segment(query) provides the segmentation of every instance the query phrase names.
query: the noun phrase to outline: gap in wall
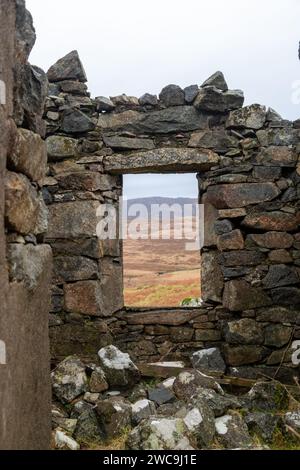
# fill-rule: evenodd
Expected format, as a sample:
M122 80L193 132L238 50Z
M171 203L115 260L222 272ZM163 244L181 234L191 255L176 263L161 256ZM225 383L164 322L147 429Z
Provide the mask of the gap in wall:
M123 186L123 222L127 227L127 237L123 242L124 292L125 307L179 307L183 303L194 304L196 299L200 299L200 251L192 246L196 235L196 205L198 201L198 185L196 174L190 173L182 174L146 174L124 175Z

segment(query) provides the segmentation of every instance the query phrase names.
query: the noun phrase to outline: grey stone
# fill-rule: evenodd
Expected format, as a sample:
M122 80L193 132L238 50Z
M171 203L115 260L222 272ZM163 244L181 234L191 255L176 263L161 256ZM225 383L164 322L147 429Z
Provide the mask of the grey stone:
M87 391L88 383L84 364L75 356L70 356L60 363L56 369L51 374L53 391L56 397L64 404L70 403L76 398Z
M244 318L236 321L226 322L224 325L223 332L226 342L233 344L259 345L264 343L264 334L263 329L259 323L252 319L248 318Z
M56 204L49 206L49 229L47 235L48 239L68 239L79 238L96 237L96 229L97 223L96 212L99 206L99 203L95 201L75 201L77 202L72 202Z
M231 280L233 281L226 282L223 297L223 306L231 311L240 311L267 306L271 304L271 300L264 291L260 288L251 286L250 284L243 280Z
M54 278L57 283L67 282L71 282L83 280L96 279L99 277L99 270L97 262L88 258L79 256L58 256L54 258Z
M242 207L263 202L271 201L277 197L280 193L280 191L274 183L268 182L264 183L248 183L226 184L209 186L207 192L207 202L213 204L217 209L221 209Z
M154 149L155 145L151 139L141 138L132 138L120 136L103 136L103 139L106 146L114 149L127 150L136 150L141 149L150 150Z
M235 413L231 413L224 416L217 418L215 422L217 439L219 443L227 449L245 449L250 448L253 444L252 440L250 436L246 425L242 418L239 414Z
M222 235L231 232L233 229L233 225L231 221L230 220L222 219L224 220L219 220L215 222L214 227L215 233L218 235Z
M249 431L259 437L265 442L272 443L276 432L280 424L280 416L274 416L268 413L258 412L253 412L246 415L245 419L245 423L247 424Z
M259 362L266 358L267 354L267 350L261 346L253 345L230 345L226 343L223 347L223 351L225 358L226 365L239 367L238 366L254 364Z
M228 412L228 410L240 409L244 407L243 406L242 400L235 396L227 395L221 395L217 393L213 390L200 387L197 390L197 397L205 402L212 410L215 416L218 417L222 416Z
M84 113L77 109L69 109L64 113L61 126L61 130L66 133L75 134L79 134L88 132L94 130L95 126L94 122Z
M267 276L263 280L263 284L266 289L270 289L279 287L288 286L295 284L299 284L299 277L296 271L292 268L283 264L279 265L274 265L270 266Z
M217 71L204 82L201 86L202 88L208 86L213 86L219 89L220 90L224 91L224 92L228 90L228 86L226 82L223 74L221 71Z
M19 60L23 63L27 60L36 40L36 36L31 13L26 9L24 0L17 0L16 3L16 55Z
M74 434L75 439L81 444L89 445L91 444L95 444L99 443L103 441L103 434L99 425L96 413L93 409L85 411L79 415L76 428Z
M286 345L289 341L290 340L292 335L293 329L292 327L285 326L281 324L270 324L272 325L268 325L265 329L265 345L268 346L279 348Z
M220 90L213 86L201 88L199 92L197 97L194 102L194 105L198 110L215 113L216 112L223 113L242 107L244 102L244 93L240 90L231 90L224 92Z
M292 305L299 307L300 305L300 289L295 287L282 287L271 290L271 294L273 302L279 306L281 305L288 306L294 306Z
M199 92L199 88L198 85L191 85L185 88L184 87L185 102L188 104L192 104Z
M224 281L222 272L221 267L218 261L218 256L217 252L210 251L212 252L204 252L201 256L201 270L202 288L201 295L203 300L206 301L221 302L222 298L222 294L224 285Z
M257 130L262 128L264 126L266 119L266 110L265 106L263 106L256 104L254 104L231 112L226 123L226 127L231 128L248 128Z
M294 429L295 431L299 432L300 430L300 412L299 410L297 411L289 412L284 415L284 420L286 424Z
M67 81L58 82L57 84L64 93L69 93L74 95L85 96L87 95L87 85L84 83L77 81L69 80L65 80Z
M47 148L48 156L50 161L60 160L72 157L75 157L78 153L78 141L73 138L55 135L56 136L51 136L46 139Z
M171 402L175 400L175 396L173 392L163 387L159 387L161 388L152 389L148 391L148 397L150 401L157 403L155 404L160 405Z
M123 433L126 428L130 427L131 423L131 404L124 402L121 398L117 397L113 397L102 401L100 400L97 405L97 412L101 427L104 431L105 437L109 439L113 438Z
M183 419L184 422L189 432L190 440L194 443L197 449L208 448L212 443L214 439L215 433L215 423L214 414L210 407L207 405L206 401L198 397L192 400L191 404L187 407L187 411Z
M123 353L114 346L109 346L101 349L98 354L100 361L101 366L103 369L110 387L129 387L135 385L138 381L140 377L139 371L132 361L127 353Z
M250 400L250 405L253 410L262 411L281 411L287 409L289 401L287 389L283 385L278 382L266 382L260 381L255 384L247 394L247 399Z
M86 82L87 78L82 64L79 57L78 52L74 50L69 53L65 56L57 61L47 72L48 78L50 82L57 82L65 80L78 80L81 82Z
M299 130L291 128L281 128L279 129L275 129L261 130L257 131L257 136L260 143L262 147L275 146L284 146L297 145L299 138Z
M219 159L218 155L210 150L197 149L170 148L167 147L158 149L141 152L136 152L131 154L123 155L118 154L106 157L104 162L105 170L113 174L125 173L145 173L174 172L205 171L209 169L213 166L218 163Z
M146 105L151 106L155 106L159 103L158 102L157 96L152 94L147 93L143 95L139 98L139 101L140 105L144 106Z
M115 106L123 106L128 107L133 106L138 106L139 104L139 102L137 98L133 96L128 96L125 94L121 94L123 95L113 96L115 97L110 97L111 100Z
M174 392L178 399L188 403L193 396L197 394L198 387L201 387L214 390L221 394L223 393L222 389L218 383L214 379L205 374L195 370L185 371L179 374L174 383L173 388Z
M259 154L257 155L255 160L257 164L262 165L269 166L274 167L272 166L289 167L295 167L297 163L298 156L293 147L287 146L269 146L265 148L262 148Z
M134 403L131 408L132 414L132 422L134 426L138 425L142 420L147 418L156 414L156 408L153 402L151 401L146 399L142 399Z
M222 356L218 348L211 348L209 349L204 349L196 352L192 354L191 360L192 364L195 369L206 370L219 371L224 373L226 369L226 365L225 364Z
M104 112L102 111L108 112L113 111L115 108L116 107L112 100L106 97L100 96L95 98L97 111L100 112Z
M109 388L104 371L99 367L97 367L92 373L89 384L89 388L92 393L101 393L105 391Z
M264 254L258 251L237 250L235 251L226 253L222 253L219 257L219 261L220 265L227 267L246 266L255 266L260 264L264 262L265 258Z
M232 136L224 130L205 130L193 133L188 144L189 147L198 148L196 147L213 149L215 152L225 153L231 148L236 148L238 145L238 140Z
M80 450L80 445L74 439L69 436L63 431L59 429L56 429L54 433L54 438L55 448L61 450L66 450L75 451Z
M179 86L171 84L163 88L163 89L159 95L159 99L164 105L168 107L171 106L180 106L185 104L185 96L183 91Z

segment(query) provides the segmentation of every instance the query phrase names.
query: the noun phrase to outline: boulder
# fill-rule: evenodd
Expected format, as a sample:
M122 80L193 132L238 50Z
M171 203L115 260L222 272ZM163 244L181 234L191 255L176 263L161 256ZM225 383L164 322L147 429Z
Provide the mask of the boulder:
M225 341L231 344L261 345L264 341L264 332L262 326L253 319L249 318L244 318L236 321L224 322L223 332Z
M226 82L225 78L222 72L221 71L217 71L206 80L204 82L201 86L203 88L209 86L209 87L213 86L219 89L220 90L224 91L224 92L228 90L228 86Z
M78 141L73 138L55 135L56 136L51 136L46 139L46 143L47 147L48 157L50 161L60 160L68 158L75 157L78 153Z
M187 436L188 431L182 419L174 418L149 418L142 421L130 434L126 444L128 449L133 450L193 450L193 449Z
M88 389L88 382L84 364L75 356L70 356L60 363L56 369L51 374L53 391L58 400L65 404L71 403L76 398L85 393Z
M245 449L250 448L253 444L252 440L249 434L247 426L240 415L236 413L231 413L218 418L215 421L216 433L218 442L226 449Z
M26 129L18 129L16 139L12 150L8 155L8 165L12 167L12 169L18 172L23 173L30 179L36 182L45 177L47 166L47 153L45 144L39 135L32 132Z
M179 86L171 84L163 88L163 89L159 95L159 98L162 103L167 107L174 106L180 106L185 104L185 96L184 92Z
M127 353L123 353L114 346L108 346L101 349L98 354L100 361L101 366L105 372L107 380L111 388L112 387L132 387L139 381L140 375L139 371L132 361Z
M204 349L196 352L192 354L191 360L192 364L195 369L202 369L206 370L219 371L224 373L226 369L226 366L223 359L219 349L217 348L212 348L208 349Z
M226 123L226 127L231 128L248 128L256 130L260 129L264 126L266 119L266 107L256 104L254 104L231 112L228 118Z
M67 109L64 113L61 126L60 128L62 132L73 134L80 134L88 132L94 130L95 126L94 122L85 114L81 111L77 109Z
M89 388L92 393L101 393L105 391L109 388L104 371L99 367L96 367L94 371L92 372L89 384Z
M121 398L117 397L113 397L108 399L104 400L98 402L97 407L97 412L99 421L104 432L106 438L110 439L122 434L126 428L130 427L131 423L131 404L124 402Z
M183 400L185 402L189 402L192 397L197 393L198 387L202 387L214 390L222 394L222 389L218 383L211 377L204 374L199 371L193 370L195 371L185 371L179 374L174 383L173 388L175 394L179 400Z
M279 411L286 410L288 406L289 400L288 393L286 389L283 385L278 382L266 382L260 381L255 384L247 394L247 398L249 401L249 405L253 410L258 411Z
M138 425L141 421L147 418L156 414L156 408L153 402L149 400L145 399L143 399L134 403L131 408L132 418L132 422L134 426Z
M203 111L215 113L223 113L242 107L244 102L244 93L240 90L231 90L223 92L214 86L207 87L201 88L193 104L198 110Z
M77 80L81 82L87 82L87 78L82 64L80 60L78 52L74 50L69 53L65 56L57 61L53 66L51 66L47 73L48 78L50 82L59 82L65 80Z

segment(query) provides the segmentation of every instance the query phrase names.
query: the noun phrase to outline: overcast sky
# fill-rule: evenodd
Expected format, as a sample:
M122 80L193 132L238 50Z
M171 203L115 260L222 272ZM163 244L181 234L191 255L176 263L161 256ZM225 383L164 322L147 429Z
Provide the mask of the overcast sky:
M256 102L275 108L284 118L295 119L300 117L300 104L292 102L293 85L300 79L300 64L297 57L298 43L300 36L299 22L300 14L300 0L294 0L101 0L27 0L27 6L33 15L38 38L30 59L35 64L47 70L57 59L74 49L78 50L86 70L92 95L112 96L123 93L140 97L144 92L157 93L166 85L172 82L183 87L192 84L200 84L216 70L222 70L231 88L239 88L244 91L247 105ZM133 197L141 196L155 186L155 195L194 197L197 187L194 177L183 176L180 184L165 175L163 183L139 175L134 177L126 177L127 196Z

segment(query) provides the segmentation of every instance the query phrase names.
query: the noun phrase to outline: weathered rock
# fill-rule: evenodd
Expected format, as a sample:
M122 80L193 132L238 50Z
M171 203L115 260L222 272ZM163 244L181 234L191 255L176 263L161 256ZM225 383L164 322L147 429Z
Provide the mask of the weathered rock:
M271 166L290 167L294 167L297 163L297 154L292 147L282 146L268 146L270 147L263 148L257 156L255 161L260 165Z
M297 145L299 138L299 131L290 127L285 128L279 128L275 129L261 130L257 131L257 136L260 143L262 147L275 146L284 146Z
M104 431L106 437L110 439L122 434L123 431L130 426L131 422L131 404L126 403L117 397L108 399L102 401L100 400L97 405L97 410L98 418Z
M138 150L140 149L151 150L155 148L153 141L151 139L141 138L132 138L120 136L103 136L103 139L106 146L114 149L123 150Z
M296 323L300 322L300 311L275 305L266 309L261 309L257 314L257 320L261 322L280 323Z
M234 208L273 200L281 193L274 183L240 183L242 184L211 185L207 191L207 202L211 203L218 209Z
M271 301L267 294L260 288L251 286L250 284L243 280L231 280L233 281L226 282L223 297L223 306L231 311L239 311L248 310L253 308L257 308L270 305Z
M226 322L224 325L223 332L226 342L233 344L243 344L252 345L250 344L258 345L263 344L264 340L264 336L263 329L259 323L252 319L248 318L244 318L236 321Z
M225 78L222 72L221 71L217 71L204 82L201 86L202 88L208 86L210 87L213 86L219 89L219 90L226 91L228 90L228 86L226 82Z
M49 69L47 73L49 81L53 82L57 82L65 80L78 80L81 82L86 82L87 78L82 64L77 51L72 51L65 56L59 60Z
M214 224L214 230L217 235L221 235L226 234L233 231L233 227L234 229L232 222L229 220L223 219L225 220L217 220Z
M115 109L116 106L115 105L112 101L112 100L106 97L100 96L95 98L97 110L99 112L104 112L102 111L109 112Z
M23 282L29 291L34 291L39 285L45 269L52 265L52 254L50 246L46 245L40 245L36 246L29 244L25 245L19 244L9 244L7 255L9 270L10 282Z
M164 387L157 387L159 388L149 390L148 393L149 400L156 403L157 405L161 405L167 403L173 402L175 400L175 396L172 390L168 389Z
M60 128L62 132L73 134L79 134L88 132L94 130L95 126L94 122L85 114L81 111L77 109L70 109L65 112L63 116L62 123Z
M288 397L288 393L285 387L278 382L263 382L261 381L256 383L248 393L247 397L250 401L252 409L259 411L275 411L288 409L287 408L289 400Z
M217 246L220 251L237 250L243 250L244 248L244 239L242 233L239 229L237 229L225 234L219 236L217 240Z
M288 214L283 212L277 211L271 212L265 212L247 215L242 223L245 227L269 231L293 231L297 229L298 225L298 220L296 216L292 214Z
M134 426L138 425L141 421L147 418L156 414L156 408L153 402L149 400L145 399L142 399L133 404L131 408L132 416L132 422Z
M77 420L75 419L71 419L60 417L52 417L52 428L60 428L63 430L67 432L71 435L73 435L77 424Z
M37 233L37 227L40 221L39 219L41 215L40 213L44 208L37 192L26 177L21 174L11 172L7 172L5 176L5 194L6 198L5 203L5 215L9 226L14 230L22 234Z
M58 367L51 373L53 391L57 398L64 404L71 403L76 398L87 391L87 387L88 383L84 364L75 356L70 356L60 363Z
M79 238L96 237L96 232L97 220L96 213L99 206L99 203L95 201L77 201L75 202L54 204L49 207L49 229L47 234L47 238L52 239L70 239Z
M169 85L164 88L163 89L159 95L159 98L162 103L167 107L172 106L180 106L185 104L185 96L183 91L179 86L175 85Z
M107 380L111 388L112 387L132 387L136 383L137 383L140 377L140 374L137 368L131 360L128 354L120 351L114 346L109 346L102 349L98 353L101 365L106 375Z
M215 416L218 417L222 416L228 412L228 410L240 409L243 408L243 403L238 397L229 395L221 395L217 393L213 390L200 387L197 390L197 397L205 402L212 410Z
M231 112L228 119L226 123L226 127L241 128L248 128L257 130L262 128L266 120L266 107L256 104L252 104L254 105L247 106L241 109L236 110Z
M238 142L236 138L232 136L224 130L203 130L192 134L188 145L189 147L198 148L207 148L212 149L217 152L223 153L227 152L231 148L235 148L238 146Z
M47 146L48 157L50 161L60 160L76 156L78 152L78 148L77 147L78 141L73 138L55 135L56 136L51 136L47 138L46 142Z
M183 400L185 402L189 402L190 400L197 392L198 387L202 387L214 390L222 394L222 390L220 386L213 378L198 371L194 370L195 371L185 371L179 374L174 383L173 388L175 394L179 400Z
M290 248L293 244L293 236L287 233L283 232L267 232L262 234L251 234L249 237L259 246L270 249L277 249Z
M291 306L293 305L299 307L300 305L300 289L295 287L280 287L282 288L277 288L272 290L271 293L272 299L274 304Z
M218 262L218 256L216 252L204 252L201 256L201 269L202 287L201 291L202 299L205 301L221 302L222 298L222 294L224 283L222 271L220 266Z
M201 341L212 342L219 341L221 340L221 336L220 331L219 331L215 329L203 329L197 329L195 333L195 340L197 341ZM210 327L211 328L211 324Z
M89 384L90 391L93 393L101 393L107 390L108 390L109 386L106 380L106 377L104 371L99 367L97 367L92 373Z
M265 181L274 181L280 178L282 171L280 167L272 166L255 166L253 170L253 177L258 180Z
M73 451L80 450L80 446L73 438L69 437L66 433L59 429L56 429L54 433L54 438L55 448L61 450L69 450Z
M65 281L70 282L86 280L97 279L99 276L99 270L97 262L88 258L80 256L58 256L54 258L54 278L58 284Z
M255 266L260 264L264 262L265 258L264 254L258 251L237 250L229 253L224 253L219 256L219 260L220 264L226 267L243 266Z
M77 191L96 191L103 190L101 191L111 190L114 183L113 178L108 175L103 175L97 172L89 171L78 171L74 172L64 172L56 176L57 183L61 189Z
M103 433L99 425L96 413L93 409L85 411L80 414L77 421L77 425L74 434L75 439L80 443L88 445L95 444L99 443L103 441Z
M143 133L163 134L179 132L186 132L199 129L206 129L208 126L208 116L200 113L192 106L177 106L148 113L147 114L134 111L126 111L122 113L111 115L103 115L99 117L98 124L100 128L107 129L120 130L145 134Z
M70 416L71 416L71 419L76 419L77 421L79 417L83 414L89 412L93 410L93 405L92 405L81 399L80 400L75 402L74 406L72 408Z
M78 81L70 80L65 80L67 81L57 82L57 86L65 93L68 93L73 95L86 96L87 94L87 85L84 83Z
M214 413L204 400L198 397L192 400L192 403L188 407L187 412L184 417L183 420L189 432L190 439L193 443L197 449L205 448L209 447L212 443L214 439L215 433L215 426Z
M219 210L218 213L218 218L220 219L224 219L231 218L233 219L242 217L246 216L246 209L244 208L237 208L235 209L227 209Z
M264 347L251 345L231 346L225 343L224 349L224 353L226 364L232 366L238 366L257 363L261 361L265 356L265 352L263 348Z
M47 154L45 144L39 135L25 129L18 129L16 139L11 153L8 154L8 163L12 168L12 169L25 174L27 176L32 180L36 182L43 178L46 173L47 165Z
M199 88L198 85L191 85L185 88L184 89L185 100L187 104L192 104L199 92Z
M283 264L281 265L274 265L270 266L267 276L263 280L263 284L266 289L270 289L285 286L289 286L295 284L299 284L299 277L296 271L292 268Z
M238 413L232 413L216 419L215 423L218 442L227 449L245 449L250 448L253 444L246 425L242 418Z
M187 436L188 431L182 419L153 418L149 418L141 422L139 426L134 429L130 434L127 441L127 447L131 450L191 450L193 449Z
M268 413L258 412L248 413L245 418L245 422L247 425L250 432L255 433L255 435L259 437L264 441L271 444L273 440L280 423L280 419L278 416L274 416Z
M265 328L265 345L268 346L279 348L287 344L291 338L292 332L293 331L292 327L285 326L280 324L271 324Z
M195 369L216 371L225 372L226 366L222 356L218 348L212 348L208 349L204 349L196 352L192 354L191 360L192 364Z
M105 315L105 312L103 308L103 300L102 293L100 287L99 281L80 281L78 282L64 285L65 302L64 306L66 311L74 313L79 313L84 315L95 316L101 316L101 314Z
M240 90L231 90L224 92L220 90L213 86L201 88L199 92L197 97L194 102L194 105L198 110L210 112L218 112L222 113L236 109L242 107L244 102L244 93Z
M140 97L139 100L140 105L144 106L146 105L151 106L155 106L158 104L158 100L156 95L150 94L148 93L146 93Z
M279 250L274 250L270 252L269 252L268 256L269 260L273 263L280 264L287 263L291 263L294 261L293 260L290 253L287 250L283 249L277 249Z
M16 4L16 59L22 63L26 62L34 45L36 40L36 36L31 13L26 9L24 1L18 0Z
M299 432L300 430L300 411L295 411L293 412L289 412L285 414L284 419L285 423L289 426L293 428L295 431Z
M107 254L103 247L101 241L96 238L89 238L89 239L65 240L51 240L51 245L53 252L54 256L64 255L65 256L81 256L91 258L98 260L103 256L117 256L120 254L113 250Z
M137 152L127 155L113 155L105 158L105 170L111 173L152 173L176 171L204 171L208 170L213 166L217 164L219 160L219 156L211 150L195 149L169 148L162 148L143 152Z

